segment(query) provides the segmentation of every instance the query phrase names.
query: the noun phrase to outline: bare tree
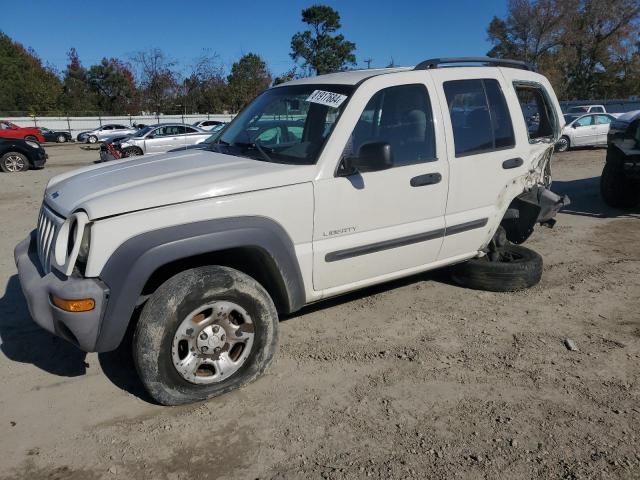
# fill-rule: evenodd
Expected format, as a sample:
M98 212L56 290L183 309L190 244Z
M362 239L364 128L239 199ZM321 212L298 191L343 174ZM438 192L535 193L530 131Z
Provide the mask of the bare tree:
M179 93L179 85L178 81L179 75L175 70L177 62L168 58L160 48L154 48L144 51L137 52L131 59L136 68L141 95L142 104L149 110L159 113L164 112L170 109L175 105L176 99Z

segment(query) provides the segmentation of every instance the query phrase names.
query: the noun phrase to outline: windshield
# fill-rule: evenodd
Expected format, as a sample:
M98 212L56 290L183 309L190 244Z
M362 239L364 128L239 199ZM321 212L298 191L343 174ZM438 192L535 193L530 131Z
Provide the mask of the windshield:
M147 126L135 132L134 136L137 137L142 137L152 130L152 129L156 127L151 126Z
M567 113L579 113L588 112L588 107L580 106L576 106L578 107L572 107L568 109Z
M226 127L213 145L224 153L266 161L302 165L316 163L319 154L354 88L349 85L294 85L269 89L259 96Z

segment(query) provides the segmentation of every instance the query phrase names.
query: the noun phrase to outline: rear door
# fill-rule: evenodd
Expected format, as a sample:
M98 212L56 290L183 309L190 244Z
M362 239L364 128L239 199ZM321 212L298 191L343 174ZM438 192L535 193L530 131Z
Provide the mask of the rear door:
M526 160L528 152L521 142L516 142L516 135L525 136L525 122L512 122L505 92L511 93L511 109L520 115L520 108L510 88L497 68L445 68L432 71L441 99L449 156L450 184L445 217L446 233L439 259L443 259L465 255L478 250L488 236L489 220L496 215L501 207L499 200L502 194L514 178L527 172L528 166Z
M607 145L607 136L609 131L610 125L613 120L612 116L604 114L599 114L601 115L596 115L597 139L597 145Z

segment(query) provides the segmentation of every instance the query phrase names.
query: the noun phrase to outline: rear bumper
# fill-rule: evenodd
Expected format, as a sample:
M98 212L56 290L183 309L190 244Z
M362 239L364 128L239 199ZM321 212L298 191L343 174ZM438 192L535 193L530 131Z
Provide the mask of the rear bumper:
M108 289L103 283L96 279L90 279L67 277L53 272L46 274L41 270L39 261L37 257L35 232L32 232L29 236L15 247L14 256L18 271L21 286L32 318L40 326L46 330L69 341L85 351L95 351L98 335L108 296ZM95 308L88 312L68 312L60 309L52 304L50 299L52 295L65 299L93 298L95 302Z

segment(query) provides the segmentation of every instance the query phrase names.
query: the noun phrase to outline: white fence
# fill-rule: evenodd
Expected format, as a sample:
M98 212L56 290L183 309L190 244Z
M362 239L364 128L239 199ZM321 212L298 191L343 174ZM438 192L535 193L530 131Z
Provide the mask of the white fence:
M101 125L114 123L119 124L130 125L134 123L139 124L151 125L156 123L173 122L192 124L197 121L204 120L211 120L228 121L232 119L233 115L222 114L184 115L160 115L132 116L128 115L120 116L69 117L62 116L58 117L11 117L6 119L19 126L24 127L45 127L53 130L70 132L74 138L81 132L91 130Z

